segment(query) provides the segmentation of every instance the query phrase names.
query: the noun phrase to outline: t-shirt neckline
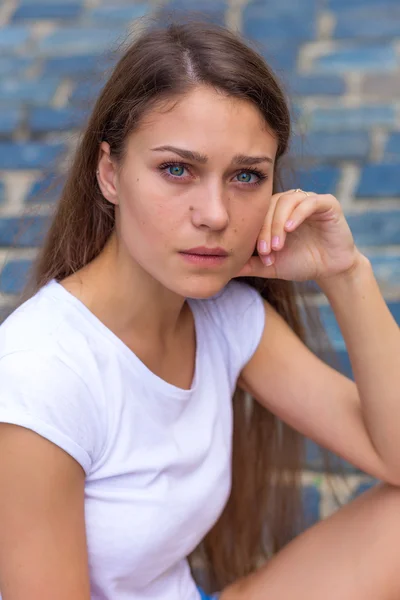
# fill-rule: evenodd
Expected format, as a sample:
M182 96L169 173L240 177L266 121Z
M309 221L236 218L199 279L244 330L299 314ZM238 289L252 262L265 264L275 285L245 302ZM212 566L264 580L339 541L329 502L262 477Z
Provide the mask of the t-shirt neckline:
M196 341L195 364L191 387L189 389L185 389L168 382L159 376L146 366L135 353L82 302L55 279L52 279L44 286L59 298L74 306L90 325L95 328L97 332L105 336L118 350L128 364L128 366L136 372L141 371L151 385L164 394L172 395L176 398L187 399L194 393L198 386L200 366L200 360L203 342L201 333L200 316L195 303L190 298L186 299L193 314Z

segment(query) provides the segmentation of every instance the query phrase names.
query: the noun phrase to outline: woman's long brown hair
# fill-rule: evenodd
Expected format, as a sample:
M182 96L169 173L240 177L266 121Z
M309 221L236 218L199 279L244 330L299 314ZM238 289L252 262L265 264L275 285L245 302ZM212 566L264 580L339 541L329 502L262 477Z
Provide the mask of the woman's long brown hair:
M18 304L23 303L53 278L59 281L77 271L96 257L103 249L114 227L114 206L103 197L97 183L96 174L100 143L104 140L109 143L112 156L118 166L123 164L127 138L135 129L143 115L162 101L181 96L193 87L202 84L209 85L234 97L248 100L256 105L279 141L274 179L274 192L281 190L279 171L289 144L291 125L288 103L276 78L259 53L230 31L202 20L177 22L175 18L162 26L156 23L142 31L128 46L114 68L95 102L74 153L67 176L44 240ZM190 558L193 569L197 566L196 557L201 557L202 583L208 591L217 590L254 570L262 560L279 550L302 529L302 516L300 478L303 461L303 441L300 435L238 388L233 398L234 422L232 469L233 479L231 494L223 514ZM244 278L246 282L258 290L277 310L301 339L309 346L324 332L307 307L304 294L294 282ZM304 316L312 318L316 326L312 329Z

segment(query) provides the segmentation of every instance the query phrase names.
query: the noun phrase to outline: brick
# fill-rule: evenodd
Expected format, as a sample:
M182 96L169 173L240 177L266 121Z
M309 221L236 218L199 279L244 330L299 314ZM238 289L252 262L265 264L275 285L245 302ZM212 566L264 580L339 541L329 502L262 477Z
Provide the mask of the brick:
M399 164L367 164L362 169L359 183L355 193L356 197L369 198L376 198L400 196L400 183Z
M150 6L146 3L141 3L137 4L106 5L96 7L91 11L87 13L87 19L98 22L106 21L108 23L115 21L131 21L143 17L150 12Z
M398 5L398 0L351 0L351 4L348 0L327 0L327 7L334 12L340 12L348 9L350 3L352 8L356 8L358 7L362 8L367 12L376 7L378 7L382 10Z
M373 270L380 287L384 291L395 287L400 289L400 256L393 254L386 254L383 256L372 255L368 252L367 255L371 263ZM399 317L399 327L400 325L400 315L394 315L394 317Z
M81 1L84 3L84 0L19 0L18 4L23 6L27 5L44 4L76 4Z
M352 369L348 353L340 330L335 320L325 323L326 318L321 314L322 325L328 335L327 342L327 347L315 348L314 351L321 360L331 366L331 367L349 378L354 380ZM330 311L330 307L327 307Z
M375 71L379 72L392 70L398 68L398 61L394 46L390 44L372 47L370 45L342 48L315 58L312 65L314 72L332 72L343 73L351 71L362 72L366 72Z
M304 515L304 526L309 527L316 523L320 518L320 513L321 495L319 490L315 486L307 485L302 486L302 495Z
M280 0L280 2L271 3L270 0L250 0L244 8L244 16L259 16L264 17L269 15L273 18L278 16L281 17L292 17L301 18L305 16L310 19L317 17L317 10L319 6L319 0L307 0L307 3L299 3L298 0Z
M335 316L333 311L330 305L323 305L319 307L319 313L322 325L328 336L330 342L337 354L336 359L346 367L346 363L348 360L347 351L343 337ZM384 257L374 257L369 253L365 253L371 261L375 276L378 280L380 268L379 263L384 264ZM394 318L400 327L400 303L392 302L387 304ZM393 264L388 268L391 273L396 272L396 276L398 277L400 267L394 263L395 261L400 262L399 257L392 256ZM335 366L333 362L330 365Z
M314 470L319 470L321 465L321 456L320 454L321 450L320 446L313 441L309 439L305 439L305 463L309 469Z
M53 98L56 92L61 80L55 77L48 79L41 78L33 81L25 81L14 78L3 78L0 84L0 97L3 104L11 104L27 102L30 104L49 104Z
M34 247L39 247L42 243L50 221L50 217L34 216L27 216L22 218L14 217L6 217L0 218L0 247L19 247L23 248Z
M62 131L79 128L83 125L88 115L85 111L74 108L68 108L56 109L48 107L39 107L32 110L28 119L28 126L33 133L41 133L53 131Z
M354 491L351 499L354 499L369 490L373 487L378 484L378 480L374 478L372 478L368 481L362 482Z
M340 178L341 171L338 167L328 166L322 166L311 169L299 169L296 174L296 178L293 187L291 184L290 187L299 188L306 190L311 190L321 194L325 194L330 193L334 195Z
M24 201L29 204L36 203L51 203L57 200L59 197L65 182L65 178L62 176L57 176L54 174L36 180L31 186Z
M168 10L175 11L191 11L196 14L201 9L201 15L205 20L221 25L225 25L225 16L228 5L228 2L217 0L202 0L200 9L197 0L171 0L168 4Z
M316 3L311 0L306 3L299 3L292 0L284 0L278 3L273 3L257 0L251 1L244 7L242 19L243 25L243 31L245 36L253 39L270 41L272 39L278 40L287 44L294 40L306 40L315 39L316 35L316 20L317 10Z
M121 37L126 35L126 30L114 27L110 28L100 27L80 27L66 27L55 31L42 38L38 44L38 54L41 56L75 56L83 54L101 55L105 52L109 52L111 48L117 43L121 43Z
M389 98L400 96L400 71L398 71L388 74L389 73L381 74L371 74L364 77L361 82L361 96L369 96L386 101Z
M7 108L5 106L0 112L0 135L3 136L7 135L11 135L18 126L21 120L22 116L20 109L11 107Z
M311 9L296 10L293 5L290 11L272 10L265 6L256 6L251 2L243 9L243 32L245 36L257 40L283 39L287 42L294 39L305 40L315 39L316 35L316 27L315 10Z
M0 28L0 52L5 54L2 55L12 53L16 51L20 52L25 49L27 44L30 39L30 32L29 28L22 26L9 25L4 27Z
M47 169L66 149L64 144L48 142L44 143L34 142L0 142L0 169Z
M384 154L384 161L392 162L391 161L399 163L400 161L400 132L393 132L389 137L385 147Z
M26 71L31 68L34 62L34 58L28 57L5 56L0 58L0 78L13 76L16 77L23 77L26 75Z
M286 87L290 95L306 96L323 95L335 96L344 94L346 91L346 84L343 78L337 75L299 75L295 73L290 76L290 77Z
M359 247L366 246L375 246L380 247L390 245L400 244L400 210L389 210L385 211L371 211L355 215L347 215L347 220L352 231L356 243Z
M342 349L336 349L336 355L338 362L338 366L334 365L341 373L354 381L354 378L350 361L349 356L347 351Z
M14 294L14 295L22 293L23 289L26 284L28 273L32 265L32 261L28 260L13 260L8 262L7 261L2 271L0 277L0 292L6 294Z
M399 325L400 327L400 302L397 302L393 301L387 303L389 309L394 318Z
M365 6L358 7L354 8L353 6L343 10L338 14L337 19L336 26L334 30L334 37L355 39L366 38L390 38L400 35L400 6L392 5L383 10L382 7L377 5L366 10Z
M330 306L325 305L320 307L319 312L322 324L327 334L331 344L333 344L336 350L346 350L342 334L339 327L332 309Z
M283 17L269 18L261 18L254 16L254 17L245 19L243 29L244 35L249 38L257 40L272 39L278 39L282 38L282 33L284 30L287 41L297 39L306 41L315 39L316 35L316 23L312 20L303 20L299 22L294 18Z
M303 131L302 121L304 117L304 106L301 102L297 102L294 100L292 100L289 105L292 121L293 133L296 133L298 125L300 125L299 134Z
M11 22L16 23L26 20L49 19L55 20L62 19L74 19L79 17L82 11L82 2L68 3L59 3L39 2L39 1L32 4L23 4L18 6L12 17Z
M306 438L305 441L305 464L306 468L312 471L320 472L324 470L325 465L323 460L320 446L310 439ZM329 459L332 472L339 472L344 469L346 471L352 473L359 472L358 469L346 461L331 452L328 452Z
M287 41L280 39L269 39L267 40L258 40L253 47L261 54L272 69L286 73L295 69L296 67L299 52L300 42L293 40Z
M210 12L216 11L224 13L228 7L228 0L202 0L201 11L205 13ZM200 11L197 0L171 0L168 4L168 9L174 10L178 9L192 11Z
M65 76L72 76L92 74L94 72L103 71L105 67L105 59L94 55L79 55L75 56L64 56L49 58L43 63L42 73L44 77Z
M84 82L79 82L75 87L69 96L68 101L71 104L83 104L87 105L87 104L95 99L103 87L104 85L104 81L86 81Z
M346 371L350 374L350 363L345 344L342 334L331 306L327 305L323 305L319 307L319 313L322 324L328 336L329 340L337 354L337 358L340 363L342 368L338 370ZM372 255L372 252L364 252L371 262L374 274L378 282L385 279L392 282L396 279L400 282L400 257L393 255L389 257ZM388 302L387 305L393 317L400 326L400 302ZM359 237L355 231L356 227L348 215L347 219L355 236ZM359 224L361 230L364 226L363 223ZM330 366L335 366L332 362ZM363 245L359 244L360 248Z
M318 108L314 109L309 117L309 128L316 130L331 130L335 131L346 130L357 130L366 129L377 126L388 127L394 127L396 123L396 114L394 106L388 105L372 105L368 106L328 108Z
M365 131L359 131L357 132L314 132L310 133L304 137L296 136L292 139L290 154L299 159L307 159L312 158L326 161L339 160L365 160L369 153L370 145L369 134Z

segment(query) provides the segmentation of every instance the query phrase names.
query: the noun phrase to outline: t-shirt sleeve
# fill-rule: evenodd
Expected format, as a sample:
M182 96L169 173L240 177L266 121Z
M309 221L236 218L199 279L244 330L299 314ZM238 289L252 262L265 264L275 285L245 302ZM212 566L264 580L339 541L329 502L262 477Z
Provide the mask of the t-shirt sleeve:
M231 280L216 300L219 327L223 328L224 336L229 348L230 360L234 362L233 367L238 374L251 358L259 345L265 324L265 310L263 301L259 292L249 285L240 281Z
M83 468L87 475L90 471L99 447L100 424L91 394L86 384L74 370L55 355L30 350L14 352L0 357L0 422L19 425L34 431L60 447L74 458Z

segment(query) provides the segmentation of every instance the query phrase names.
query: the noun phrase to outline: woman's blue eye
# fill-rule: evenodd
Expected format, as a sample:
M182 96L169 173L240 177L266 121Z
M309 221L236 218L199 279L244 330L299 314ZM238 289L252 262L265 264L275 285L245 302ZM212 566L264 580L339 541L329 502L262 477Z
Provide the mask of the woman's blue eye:
M251 177L255 174L248 172L243 172L239 174L238 173L238 177L240 182L249 183L251 182Z
M182 176L185 169L183 166L177 165L172 165L168 167L168 171L169 170L171 175L176 176Z

